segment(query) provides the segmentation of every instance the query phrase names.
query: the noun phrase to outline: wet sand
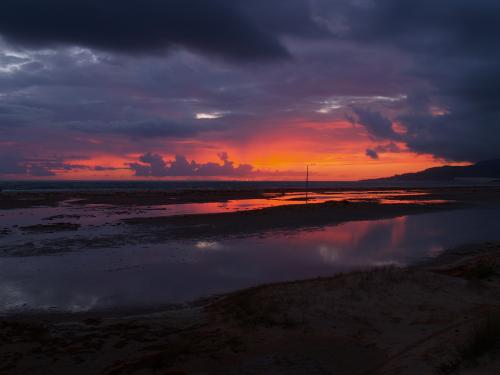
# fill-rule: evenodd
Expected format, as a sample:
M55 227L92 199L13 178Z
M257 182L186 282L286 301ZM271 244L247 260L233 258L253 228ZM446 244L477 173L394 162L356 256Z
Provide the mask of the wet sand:
M465 342L477 323L487 315L500 310L500 278L497 271L483 278L468 272L486 261L497 269L500 264L500 243L479 244L471 245L449 251L431 262L408 268L385 267L324 278L260 286L153 314L133 315L113 314L49 315L29 315L5 318L0 322L0 335L3 343L0 349L0 373L5 374L249 374L433 374L445 368L448 363L455 363L461 374L495 374L500 370L500 362L497 357L481 356L473 366L456 358L454 350Z
M127 206L143 206L162 205L186 203L196 203L223 202L232 199L240 199L263 198L269 196L266 194L283 194L279 191L270 192L258 190L222 190L218 191L210 190L183 190L175 191L153 190L136 190L122 191L104 190L102 191L61 191L33 192L29 191L25 192L0 192L0 209L26 208L40 206L55 206L65 201L72 200L74 204L86 205L87 204L104 205Z
M160 233L163 238L179 239L188 238L208 238L226 236L251 235L267 231L286 230L294 230L312 228L352 221L392 218L400 216L463 208L467 206L463 202L448 202L428 205L422 204L392 204L384 205L374 202L345 202L327 202L319 204L301 204L266 208L262 209L227 213L184 215L161 217L126 219L123 221L128 225L148 230L152 233Z
M241 189L239 190L131 190L125 191L117 190L73 191L20 191L16 192L0 191L0 210L18 208L25 208L43 206L55 206L65 201L70 201L74 204L85 205L146 206L192 203L226 202L229 200L279 197L288 193L303 192L303 189ZM310 193L340 192L351 191L391 191L396 190L407 192L409 197L414 197L413 192L425 192L430 195L420 197L422 200L437 199L458 199L470 201L497 199L500 192L500 187L496 186L489 187L453 187L431 188L405 188L395 187L373 188L347 188L310 189Z
M253 234L265 231L284 230L293 230L317 227L351 221L391 218L399 216L448 210L500 204L500 188L434 188L424 189L406 190L408 195L400 195L383 199L383 203L378 199L359 201L346 200L342 201L329 201L317 204L300 204L265 208L253 210L225 213L170 216L166 217L134 218L123 221L132 226L147 228L161 228L161 232L165 237L178 238L198 238ZM416 194L426 192L421 195Z

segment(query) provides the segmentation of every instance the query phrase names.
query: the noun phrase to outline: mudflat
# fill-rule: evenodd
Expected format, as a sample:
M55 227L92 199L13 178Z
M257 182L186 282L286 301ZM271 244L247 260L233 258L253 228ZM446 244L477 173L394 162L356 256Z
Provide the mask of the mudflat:
M328 202L317 204L300 204L265 208L261 209L226 213L182 215L159 217L125 219L124 223L133 226L154 229L161 228L164 237L175 238L199 238L253 234L267 231L280 230L289 230L318 227L331 224L336 224L349 221L391 218L398 216L463 208L468 205L461 202L446 202L429 205L413 203L389 204L385 205L375 202L357 202L343 201L341 202Z

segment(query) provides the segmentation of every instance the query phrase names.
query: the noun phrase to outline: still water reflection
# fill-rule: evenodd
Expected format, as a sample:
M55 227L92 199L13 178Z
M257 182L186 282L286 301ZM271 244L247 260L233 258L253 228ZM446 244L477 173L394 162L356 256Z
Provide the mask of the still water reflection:
M74 198L54 207L33 207L0 211L0 229L6 228L17 233L16 226L23 226L59 222L72 223L84 225L103 225L115 221L129 218L166 216L213 213L223 213L266 208L286 205L303 204L306 200L306 193L298 191L280 194L276 193L269 193L265 198L228 200L224 202L192 203L173 204L165 205L124 207L104 204L91 204L81 205L77 204ZM311 192L307 193L307 202L312 204L323 203L329 201L343 201L347 200L356 202L365 201L375 201L382 204L409 203L423 204L442 203L447 202L442 200L432 200L424 198L431 193L422 191L398 189L396 190L367 190Z
M438 253L446 248L470 242L500 240L500 222L497 218L498 211L491 209L476 209L407 216L386 220L352 222L315 230L271 233L265 236L215 241L176 241L143 247L133 246L109 249L85 250L54 256L0 258L0 311L7 312L22 309L52 309L77 311L118 307L148 307L180 302L263 283L332 275L336 273L374 265L395 264L403 265Z

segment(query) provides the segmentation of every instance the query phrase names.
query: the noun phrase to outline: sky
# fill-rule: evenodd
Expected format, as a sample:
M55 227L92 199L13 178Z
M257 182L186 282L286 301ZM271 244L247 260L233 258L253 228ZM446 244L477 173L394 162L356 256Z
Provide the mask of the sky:
M303 179L306 164L310 166L312 180L353 180L387 176L447 164L464 164L500 157L500 48L500 3L496 0L334 0L1 0L0 9L0 179L211 179L272 180Z

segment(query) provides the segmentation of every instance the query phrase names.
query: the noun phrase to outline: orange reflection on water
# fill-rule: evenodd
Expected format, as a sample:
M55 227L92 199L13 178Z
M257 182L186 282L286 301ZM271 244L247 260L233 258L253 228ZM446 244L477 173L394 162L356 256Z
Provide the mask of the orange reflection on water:
M267 198L250 199L230 200L226 202L194 203L178 204L158 206L162 209L161 215L164 216L166 211L167 216L193 214L224 213L267 208L281 206L302 204L306 203L306 192L290 192L288 193L270 193ZM375 202L383 204L434 204L445 203L448 201L442 200L424 200L418 199L429 194L428 192L416 191L394 190L381 190L359 191L341 191L309 192L307 195L307 203L312 204L318 204L330 201L339 202L343 201L362 202Z
M393 219L393 228L391 234L391 246L394 247L398 246L403 240L405 238L407 217L403 216L404 217L400 217Z

